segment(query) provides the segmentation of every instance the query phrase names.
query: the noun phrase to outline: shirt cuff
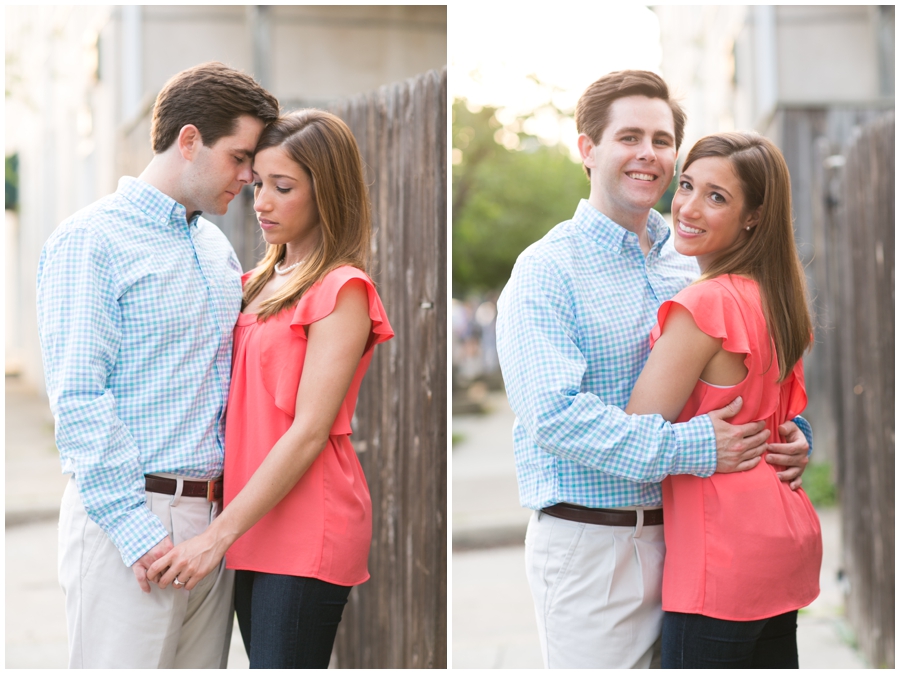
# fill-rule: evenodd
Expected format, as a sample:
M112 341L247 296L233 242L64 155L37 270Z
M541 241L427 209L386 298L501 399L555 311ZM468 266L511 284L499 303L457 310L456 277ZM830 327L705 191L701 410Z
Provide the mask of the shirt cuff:
M811 426L805 418L801 416L797 416L792 420L795 424L804 435L808 443L809 447L807 456L811 456L813 449L813 436Z
M115 524L107 530L107 534L120 552L122 559L126 566L130 567L147 552L169 535L165 527L157 516L153 514L147 506L143 504L117 520Z
M676 453L674 466L670 474L688 474L703 477L708 477L714 473L717 465L717 458L715 434L711 419L705 414L683 423L672 424L675 440Z

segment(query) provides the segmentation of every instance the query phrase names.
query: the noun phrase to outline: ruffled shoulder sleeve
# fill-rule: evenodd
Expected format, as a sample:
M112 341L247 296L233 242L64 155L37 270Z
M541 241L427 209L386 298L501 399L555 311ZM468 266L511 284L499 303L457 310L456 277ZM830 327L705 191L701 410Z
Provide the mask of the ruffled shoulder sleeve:
M807 406L808 399L805 387L805 381L802 357L795 365L791 374L782 384L786 405L786 409L783 415L784 419L792 419L801 414Z
M764 318L748 316L747 298L741 296L747 289L738 291L729 279L716 278L690 285L677 294L674 298L663 303L658 312L658 321L651 333L651 347L663 332L665 322L673 304L679 304L690 312L699 329L710 336L721 339L725 350L736 353L751 354L753 350L755 339L754 325L761 319L765 330Z
M352 266L342 266L331 271L322 279L311 287L301 298L295 308L290 323L291 329L299 336L306 340L305 327L328 316L334 310L340 290L351 280L360 280L365 285L368 297L369 317L372 322L371 335L367 346L367 350L379 343L389 340L394 334L386 315L383 305L372 281L364 272Z
M352 417L360 382L371 360L375 344L389 340L394 334L372 280L365 273L353 267L344 266L333 270L306 292L294 308L289 309L268 321L260 340L260 362L265 387L273 396L276 406L287 415L293 416L296 406L298 389L306 353L307 339L306 327L326 317L334 310L340 289L353 280L361 280L367 291L370 317L372 324L369 339L347 397L339 411L331 431L332 435L350 434Z

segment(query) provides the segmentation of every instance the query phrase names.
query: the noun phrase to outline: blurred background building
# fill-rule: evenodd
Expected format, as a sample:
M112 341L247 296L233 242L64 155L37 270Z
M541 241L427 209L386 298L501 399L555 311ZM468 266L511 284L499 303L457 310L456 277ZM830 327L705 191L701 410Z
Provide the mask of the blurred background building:
M446 65L446 6L124 6L10 6L5 8L7 181L17 185L17 197L6 202L6 366L41 391L44 386L36 328L34 282L40 249L52 230L74 211L115 190L120 175L139 175L151 157L149 132L153 101L164 83L178 71L214 59L251 74L280 100L283 110L324 106ZM251 206L248 189L225 216L212 218L229 235L245 269L256 259L258 239L246 242L242 225Z

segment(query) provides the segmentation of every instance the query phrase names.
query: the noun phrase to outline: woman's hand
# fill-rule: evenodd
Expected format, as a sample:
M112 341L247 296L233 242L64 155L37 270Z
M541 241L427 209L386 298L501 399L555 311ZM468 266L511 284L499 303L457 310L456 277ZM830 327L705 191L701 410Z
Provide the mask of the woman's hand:
M152 564L147 571L147 578L162 588L166 588L172 582L177 589L192 590L207 574L216 569L229 546L215 536L214 528L212 526L201 534L185 541L176 546L165 555ZM179 582L174 584L176 577Z

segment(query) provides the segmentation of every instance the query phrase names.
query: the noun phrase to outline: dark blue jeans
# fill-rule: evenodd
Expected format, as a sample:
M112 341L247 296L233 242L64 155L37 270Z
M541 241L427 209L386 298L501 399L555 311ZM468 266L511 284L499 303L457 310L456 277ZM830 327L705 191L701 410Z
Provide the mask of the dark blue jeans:
M796 641L797 611L792 611L771 618L746 622L722 620L700 615L664 612L662 632L662 668L790 668L795 669L799 667Z
M327 668L330 658L339 622L351 588L332 584L317 579L237 570L235 584L235 608L244 645L250 661L250 668Z

